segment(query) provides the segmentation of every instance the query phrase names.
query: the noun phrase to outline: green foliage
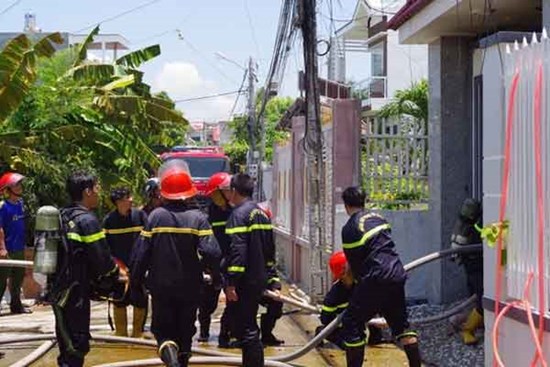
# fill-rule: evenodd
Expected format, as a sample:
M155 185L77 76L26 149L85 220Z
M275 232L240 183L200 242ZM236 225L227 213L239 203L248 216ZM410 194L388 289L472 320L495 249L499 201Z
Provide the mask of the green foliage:
M185 133L188 124L180 111L175 110L174 104L166 94L152 95L149 86L142 82L142 73L133 68L161 53L158 46L152 46L122 57L113 64L85 64L86 47L97 32L96 28L84 43L77 48L60 51L50 58L37 58L34 64L24 64L33 69L29 73L28 88L17 90L17 103L11 106L13 111L0 127L0 170L15 169L28 177L25 196L32 213L38 206L48 204L62 205L66 203L64 184L67 176L73 169L82 168L94 171L100 179L105 199L111 186L128 185L138 198L145 180L161 162L150 147L158 145L170 146L180 142ZM0 91L12 91L10 84L13 78L0 78ZM0 62L0 75L4 75L3 70L9 68ZM8 60L1 51L0 60ZM12 59L13 63L24 63L19 59Z
M39 57L51 57L56 50L51 43L63 43L60 33L53 33L43 38L33 45L31 41L26 35L22 34L14 38L7 43L0 54L0 122L8 117L18 106L26 96L36 79L36 64Z
M264 161L268 162L272 162L273 156L273 148L274 144L284 141L288 138L288 132L277 130L276 127L283 115L294 102L293 98L285 97L287 98L277 97L269 100L266 106L264 115L266 140ZM233 164L246 165L246 157L249 150L249 138L247 124L248 120L246 116L235 116L228 126L233 133L231 141L223 147ZM256 139L259 150L260 139L260 130L256 131Z
M399 117L403 115L411 116L424 121L428 121L428 99L429 89L427 80L423 79L416 83L413 83L410 88L396 91L396 92L391 102L382 107L378 115L381 117Z

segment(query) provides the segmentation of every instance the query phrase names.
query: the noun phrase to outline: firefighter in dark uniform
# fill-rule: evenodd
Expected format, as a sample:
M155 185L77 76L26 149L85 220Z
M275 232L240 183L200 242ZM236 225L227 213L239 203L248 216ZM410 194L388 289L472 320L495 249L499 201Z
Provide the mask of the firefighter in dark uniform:
M264 355L256 319L259 303L268 281L267 262L274 261L275 255L271 222L266 214L251 198L253 193L254 183L250 176L243 174L238 174L231 177L231 195L230 202L234 207L226 227L226 233L230 235L231 242L227 266L227 284L225 290L227 301L236 303L236 324L238 328L237 333L241 340L243 352L243 365L249 367L264 366Z
M333 278L334 282L324 299L321 311L320 320L322 324L316 330L316 335L320 332L348 307L353 290L354 283L353 276L347 262L345 255L343 251L338 251L332 255L329 261L329 265ZM345 349L343 333L343 327L338 327L335 331L328 336L327 339L342 349ZM368 344L371 345L381 344L383 342L382 333L377 327L369 326L368 329L369 331Z
M347 367L363 366L365 339L364 329L365 323L377 314L381 314L387 321L395 338L402 343L409 361L409 365L413 367L420 367L421 363L416 333L409 328L404 289L406 278L406 273L398 255L395 250L395 245L391 237L390 225L384 218L377 214L365 210L366 195L354 186L345 190L342 195L346 210L350 217L342 230L342 236L343 248L354 278L357 283L354 287L349 304L343 318L343 334L346 353Z
M49 297L55 315L56 335L60 353L57 365L65 367L72 367L83 366L85 355L89 352L90 328L90 300L93 294L109 294L118 281L119 269L112 257L99 221L91 211L98 206L99 194L99 185L96 177L87 172L79 171L71 174L67 181L67 190L73 204L61 210L61 219L64 241L58 252L57 269L55 274L50 279L52 287Z
M129 189L124 188L116 188L111 191L110 199L116 208L105 217L103 226L107 241L112 255L120 264L118 265L128 269L132 252L135 244L140 234L147 222L147 216L144 211L132 207L133 199ZM147 303L148 301L146 293L143 291L131 298L136 301L132 304L133 308L133 322L132 337L137 338L142 337L147 311ZM130 298L128 293L125 298L119 302L114 302L114 310L115 332L115 336L128 336L128 332L127 307L130 303Z
M212 175L207 184L206 194L211 200L208 210L208 219L212 227L213 231L222 253L222 257L220 267L223 279L227 277L227 266L226 266L231 240L229 236L225 233L227 221L231 213L231 208L229 204L231 175L225 172L222 172ZM234 323L235 302L226 302L220 324L220 331L217 345L221 348L229 348L236 345L230 339L236 337ZM211 314L214 312L218 302L219 292L215 294L212 285L203 284L203 294L201 298L201 306L199 306L199 319L202 334L203 324L207 336L210 323Z
M154 177L148 179L145 186L144 191L144 196L146 200L146 204L141 209L148 215L156 208L160 206L162 203L160 195L159 182L158 178Z
M143 232L137 246L130 273L132 289L143 285L147 271L147 285L152 295L152 331L158 343L160 358L169 367L187 367L191 349L192 339L196 331L195 324L204 263L214 270L219 264L221 253L205 214L190 207L190 201L197 193L186 165L182 162L181 166L170 165L168 169L161 168L159 172L161 194L164 204L150 214L146 228Z
M467 285L470 295L476 295L476 305L471 311L462 325L460 333L463 343L467 345L474 345L479 341L475 333L477 329L483 327L483 308L482 304L483 290L483 257L482 250L478 252L466 253L456 255L455 260L463 265L466 273ZM480 234L475 227L481 224L482 220L482 207L480 202L472 198L467 198L462 204L458 218L455 224L451 238L451 248L459 248L482 243Z

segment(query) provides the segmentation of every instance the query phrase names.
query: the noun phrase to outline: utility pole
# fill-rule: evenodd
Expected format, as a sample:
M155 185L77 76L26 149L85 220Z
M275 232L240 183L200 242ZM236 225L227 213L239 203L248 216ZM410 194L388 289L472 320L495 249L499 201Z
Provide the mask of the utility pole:
M323 162L323 140L320 116L320 98L318 82L318 74L316 16L316 0L300 0L300 17L303 39L304 66L305 66L304 80L306 101L306 123L305 148L308 159L307 176L309 193L308 216L310 251L310 262L311 280L310 295L314 301L320 300L328 286L326 262L330 254L330 247L327 243L325 226L327 222L325 205L327 196L325 170Z
M257 179L258 175L258 167L256 161L256 125L256 98L255 91L256 73L254 60L251 56L249 59L248 72L248 117L247 128L249 136L249 151L247 165L248 174ZM257 189L254 195L257 196Z

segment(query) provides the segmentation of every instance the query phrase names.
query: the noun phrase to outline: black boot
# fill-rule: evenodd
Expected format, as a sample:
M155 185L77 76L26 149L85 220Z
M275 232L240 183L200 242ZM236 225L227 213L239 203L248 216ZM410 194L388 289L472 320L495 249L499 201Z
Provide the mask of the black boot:
M177 344L171 341L163 343L160 348L159 351L160 358L167 367L181 367L181 366L178 360L178 348Z
M209 338L209 332L210 324L210 320L206 321L205 319L204 321L200 323L200 334L198 338L198 341L201 342L208 342Z
M381 330L375 327L371 326L368 327L369 332L368 341L368 345L376 345L384 343L386 341L383 339L383 335Z
M262 346L259 341L255 341L255 342L243 344L242 347L242 358L243 366L258 367L264 367L264 355Z
M361 367L363 366L364 356L364 347L360 347L358 348L350 348L346 349L346 357L347 367Z
M272 332L274 328L276 322L273 318L266 314L262 314L261 317L261 323L260 321L262 339L261 337L262 345L267 346L279 346L285 342L278 339L274 336Z
M178 360L180 364L181 367L188 367L189 360L191 356L191 354L186 352L184 353L179 353L178 356Z
M409 366L412 367L421 367L421 360L420 356L418 343L412 343L414 344L409 344L403 345L406 354L409 362Z

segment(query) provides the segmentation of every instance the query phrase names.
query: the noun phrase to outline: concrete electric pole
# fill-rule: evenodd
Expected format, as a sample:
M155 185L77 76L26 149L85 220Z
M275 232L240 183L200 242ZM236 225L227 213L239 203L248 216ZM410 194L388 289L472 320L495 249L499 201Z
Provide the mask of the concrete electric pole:
M314 301L319 301L328 286L327 260L330 254L330 247L327 241L325 224L327 221L325 204L327 200L325 171L323 155L323 139L320 115L320 96L318 82L317 37L316 22L316 0L300 0L300 22L302 30L303 40L304 65L305 67L304 80L306 100L306 123L305 148L308 159L307 174L309 200L307 213L308 217L310 252L310 271L311 276L310 295Z
M259 174L259 166L257 160L258 156L256 140L257 131L256 114L256 93L255 89L256 77L256 66L252 57L250 56L248 68L248 117L247 128L249 136L249 151L247 165L247 171L249 175L255 179L257 179ZM258 193L255 189L255 198L258 198Z

